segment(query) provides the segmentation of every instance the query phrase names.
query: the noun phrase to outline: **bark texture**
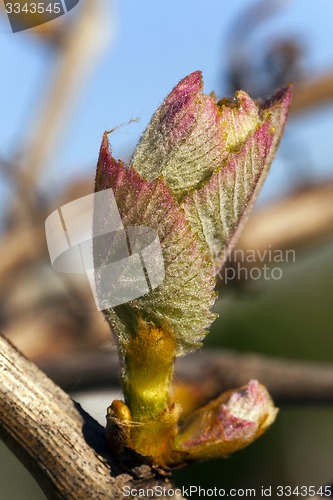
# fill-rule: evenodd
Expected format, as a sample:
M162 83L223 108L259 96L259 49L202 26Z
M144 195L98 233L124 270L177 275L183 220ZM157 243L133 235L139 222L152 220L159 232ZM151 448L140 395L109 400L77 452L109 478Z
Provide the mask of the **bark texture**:
M33 364L19 353L4 337L0 337L0 436L33 475L49 499L124 499L123 489L126 485L135 488L154 488L158 486L173 488L168 477L163 477L146 465L141 465L134 460L126 472L107 449L104 428L93 419L76 403ZM157 498L153 494L150 498ZM171 498L168 496L158 498Z

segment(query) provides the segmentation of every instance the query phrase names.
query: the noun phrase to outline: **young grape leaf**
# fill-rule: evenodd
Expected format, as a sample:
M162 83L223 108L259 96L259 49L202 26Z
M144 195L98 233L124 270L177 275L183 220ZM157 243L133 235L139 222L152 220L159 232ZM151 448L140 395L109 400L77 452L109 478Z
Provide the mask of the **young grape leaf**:
M165 278L161 284L149 293L128 303L103 311L114 330L121 346L130 336L135 334L139 319L170 332L175 336L177 344L177 355L196 347L205 335L206 331L216 316L210 310L215 301L214 282L211 263L201 251L197 240L185 218L184 212L174 199L164 181L160 179L149 182L132 169L128 169L120 162L114 160L110 152L107 133L103 138L97 169L96 184L96 191L112 188L124 227L137 226L147 226L157 229L161 245L165 269ZM104 254L98 256L98 262L107 261L108 247L98 250Z

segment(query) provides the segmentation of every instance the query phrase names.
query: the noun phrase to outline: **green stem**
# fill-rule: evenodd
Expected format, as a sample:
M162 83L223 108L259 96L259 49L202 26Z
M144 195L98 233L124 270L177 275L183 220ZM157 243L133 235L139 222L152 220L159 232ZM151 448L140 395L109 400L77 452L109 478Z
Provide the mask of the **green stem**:
M122 382L125 398L125 402L130 411L131 416L130 433L131 447L141 454L153 457L155 462L160 463L164 462L173 445L177 429L177 423L179 416L179 410L172 401L171 394L171 381L175 357L175 339L171 334L161 329L151 327L140 320L136 336L131 338L123 355L124 359L122 377Z
M171 336L160 329L143 327L139 325L137 335L129 341L124 357L124 367L122 375L122 383L125 397L125 401L131 412L133 420L143 421L157 418L161 412L165 411L170 406L170 392L171 380L175 356L175 344L174 340Z

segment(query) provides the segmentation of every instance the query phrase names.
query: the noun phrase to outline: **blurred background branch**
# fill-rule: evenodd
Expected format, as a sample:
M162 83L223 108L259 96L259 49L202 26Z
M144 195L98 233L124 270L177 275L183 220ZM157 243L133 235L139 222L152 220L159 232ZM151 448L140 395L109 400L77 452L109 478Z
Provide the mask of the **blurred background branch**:
M333 97L333 72L328 74L322 75L316 78L312 78L299 82L296 86L291 109L291 113L296 113L310 110L319 106L332 103Z
M27 142L20 151L20 156L24 158L29 170L30 175L36 183L41 171L49 162L50 156L54 153L60 138L68 134L69 117L80 101L80 95L103 55L110 42L110 25L106 20L102 1L96 0L93 2L83 1L71 26L63 26L56 44L54 46L55 58L46 91L31 121L31 133Z
M178 384L186 383L195 384L204 401L208 401L228 389L244 385L251 379L258 379L266 386L277 404L283 403L300 404L333 403L333 364L327 363L319 363L289 360L260 355L254 353L242 354L235 351L207 349L177 360L175 376ZM38 363L40 368L55 382L67 391L76 391L91 389L95 387L112 387L119 391L119 362L116 350L103 350L98 352L81 353L75 356L62 356L57 359Z

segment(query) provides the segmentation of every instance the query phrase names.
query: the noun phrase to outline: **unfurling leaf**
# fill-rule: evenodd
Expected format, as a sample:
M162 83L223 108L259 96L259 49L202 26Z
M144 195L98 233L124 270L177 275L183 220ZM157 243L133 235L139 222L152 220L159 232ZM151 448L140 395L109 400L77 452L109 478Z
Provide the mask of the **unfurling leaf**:
M162 175L176 199L183 202L186 216L203 247L210 255L216 274L222 266L228 252L234 244L267 174L283 132L291 97L291 88L287 87L278 92L270 99L258 105L243 91L237 92L234 99L223 99L216 103L214 98L201 93L203 85L201 74L198 70L182 80L172 91L154 115L135 151L131 164L134 169L149 180L153 180Z
M159 287L139 299L105 312L118 337L125 339L135 331L139 317L156 327L173 332L177 342L177 354L191 350L199 345L215 316L209 311L214 302L212 277L218 272L235 240L265 178L282 134L287 115L291 91L289 87L279 92L270 100L258 105L243 91L238 92L234 100L223 99L217 103L213 98L202 93L203 86L201 72L197 71L183 79L172 91L154 115L135 151L129 169L113 159L109 150L107 135L103 139L96 179L96 190L113 188L124 226L137 225L149 226L157 230L161 241L165 268L165 280Z
M238 92L235 102L224 99L217 104L220 110L220 118L223 130L226 135L229 154L224 163L206 180L201 188L188 195L184 202L186 217L190 222L192 228L198 236L203 246L210 254L213 264L215 274L220 270L235 242L263 184L281 138L289 107L291 95L291 88L286 88L277 93L274 97L258 107L245 92Z
M176 340L176 353L182 353L195 347L202 339L207 329L215 317L210 310L215 300L214 285L211 262L201 251L196 237L191 231L183 210L174 199L168 187L161 178L149 183L132 168L128 169L120 162L116 162L111 155L107 136L105 133L100 153L96 179L96 190L112 188L124 227L144 225L152 227L158 231L164 260L165 278L161 285L146 295L130 302L105 311L105 315L110 322L121 345L127 342L131 336L135 336L140 318L146 322L173 334ZM105 256L104 261L107 261L108 248L104 247ZM99 260L103 261L104 256L99 256Z
M160 241L165 271L164 280L148 293L124 304L108 309L104 313L117 339L122 365L122 385L126 402L115 401L108 410L107 437L114 450L132 449L146 457L154 464L170 467L197 460L226 455L249 444L273 422L277 412L265 388L255 381L242 388L227 393L182 419L180 405L175 403L172 391L172 373L175 356L191 351L199 345L216 315L211 312L216 296L214 292L215 275L223 265L230 250L233 246L266 176L280 140L286 120L292 90L286 87L268 101L257 105L243 90L237 93L235 99L223 99L219 101L202 93L203 82L200 72L195 72L185 78L175 87L156 112L138 144L129 168L112 158L106 132L103 138L96 175L96 191L112 188L124 229L143 226L156 230ZM94 244L94 260L101 266L109 260L110 249L105 238L102 244ZM126 274L123 281L132 286L132 281ZM107 226L107 220L102 218L98 223ZM97 272L95 276L97 289L99 277Z
M226 144L219 117L219 110L210 96L201 93L203 85L201 72L197 71L185 78L175 87L155 114L143 135L135 151L131 164L134 169L150 181L162 176L177 200L182 200L187 193L195 189L221 165L227 156Z

